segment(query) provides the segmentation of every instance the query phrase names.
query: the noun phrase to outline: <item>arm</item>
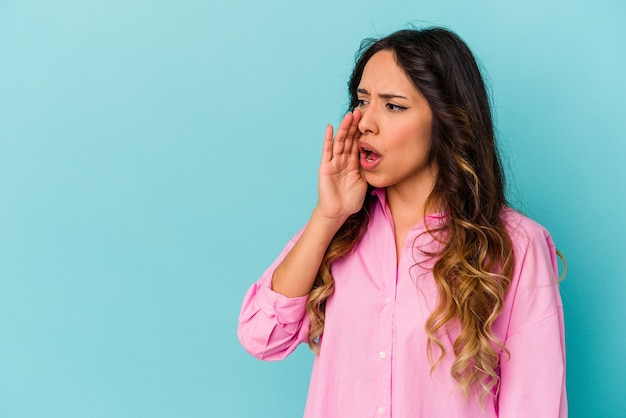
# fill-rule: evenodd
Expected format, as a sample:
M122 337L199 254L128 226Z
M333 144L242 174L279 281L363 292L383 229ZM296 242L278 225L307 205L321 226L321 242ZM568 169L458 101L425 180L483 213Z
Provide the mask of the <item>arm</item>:
M360 112L357 108L353 113L348 113L341 123L334 141L332 126L328 125L324 138L324 144L318 178L318 203L300 239L274 273L272 287L275 291L289 297L298 297L306 295L310 292L327 248L335 234L348 217L359 210L363 203L367 186L359 164L358 148Z
M336 232L350 215L360 209L364 199L367 185L362 175L358 159L358 123L361 115L358 110L353 113L348 113L342 122L334 139L332 127L327 127L319 173L319 201L307 225L297 240L287 245L283 252L264 274L260 280L251 287L245 296L240 316L238 335L243 346L254 356L266 360L279 360L294 351L298 344L308 339L309 320L305 314L307 297L313 285L326 250Z
M305 313L306 296L295 298L289 298L272 290L271 286L273 272L291 250L301 233L289 242L277 259L271 264L258 281L250 287L244 298L239 318L238 331L238 337L243 347L252 355L262 360L272 361L282 359L292 352L301 342L306 341L308 334L309 321Z
M499 397L499 416L503 418L513 417L554 418L567 418L567 403L565 381L565 351L563 309L558 286L558 268L554 245L548 233L544 229L534 228L528 232L529 241L521 257L516 257L516 277L515 288L510 289L511 311L507 336L505 344L511 355L501 354L501 383Z

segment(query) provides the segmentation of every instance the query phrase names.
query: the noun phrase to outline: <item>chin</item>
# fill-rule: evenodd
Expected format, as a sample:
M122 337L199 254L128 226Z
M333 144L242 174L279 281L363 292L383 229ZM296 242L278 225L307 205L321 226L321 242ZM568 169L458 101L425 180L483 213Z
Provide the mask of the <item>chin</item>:
M389 186L389 184L384 182L380 179L374 178L372 178L366 175L365 177L368 184L373 187L381 189Z

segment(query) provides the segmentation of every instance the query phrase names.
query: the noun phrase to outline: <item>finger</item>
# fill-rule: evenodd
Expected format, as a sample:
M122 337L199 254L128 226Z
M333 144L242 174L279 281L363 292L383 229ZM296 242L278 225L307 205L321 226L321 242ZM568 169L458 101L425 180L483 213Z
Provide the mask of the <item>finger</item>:
M352 140L352 145L350 151L350 152L357 160L358 162L359 156L359 146L360 132L357 131Z
M355 109L353 112L352 122L348 130L345 142L345 152L351 152L353 143L355 140L355 136L359 133L358 126L361 117L361 113L359 109Z
M331 124L328 124L326 128L324 136L324 140L322 154L322 162L328 162L332 159L333 137L333 128Z
M352 123L353 117L351 112L348 112L343 119L338 128L337 133L333 141L333 155L343 154L345 147L345 140L347 136Z
M360 110L356 109L353 112L353 117L352 122L348 130L345 142L345 152L352 154L353 150L353 146L358 139L358 136L360 136L360 133L358 129L358 124L360 120L361 116Z
M362 117L362 113L360 109L359 108L355 108L353 112L353 120L352 125L350 131L351 131L353 136L359 132L358 125Z

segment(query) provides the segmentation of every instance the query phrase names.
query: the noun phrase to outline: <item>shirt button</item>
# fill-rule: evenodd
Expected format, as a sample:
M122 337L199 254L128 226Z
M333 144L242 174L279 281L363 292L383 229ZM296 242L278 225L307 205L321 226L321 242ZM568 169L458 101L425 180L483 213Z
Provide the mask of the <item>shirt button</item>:
M384 359L386 357L386 353L384 351L380 351L379 354L379 358Z
M385 303L388 304L391 302L391 298L390 297L386 297L385 299Z
M379 407L377 410L377 412L380 416L381 415L385 413L385 409L383 407Z

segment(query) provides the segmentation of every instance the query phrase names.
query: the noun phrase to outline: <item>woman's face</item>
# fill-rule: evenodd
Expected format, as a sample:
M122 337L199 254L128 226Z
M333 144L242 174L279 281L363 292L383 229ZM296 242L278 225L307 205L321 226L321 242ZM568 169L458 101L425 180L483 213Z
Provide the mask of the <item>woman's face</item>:
M390 51L380 51L373 55L365 66L357 92L362 117L358 125L361 134L359 142L360 160L367 182L376 187L396 188L400 191L405 190L410 191L432 189L436 173L428 162L428 155L431 143L432 113L428 102L416 88L405 73L396 63L394 53Z

